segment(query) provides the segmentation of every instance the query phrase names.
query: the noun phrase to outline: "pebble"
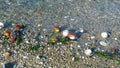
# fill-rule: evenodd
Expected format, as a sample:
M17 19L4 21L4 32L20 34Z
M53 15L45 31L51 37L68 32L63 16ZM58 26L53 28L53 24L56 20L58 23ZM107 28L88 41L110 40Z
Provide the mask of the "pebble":
M95 36L91 36L90 39L95 39Z
M30 43L29 42L26 38L25 41L26 43Z
M64 16L64 18L68 18L70 16Z
M101 37L105 39L106 38L108 37L108 33L106 32L102 32L101 35Z
M4 27L4 25L1 21L0 24L0 29Z
M84 31L84 29L82 28L80 28L80 32L83 33Z
M107 46L108 44L104 41L100 41L99 44L103 46Z
M91 49L87 49L83 52L88 56L90 56L92 52L92 50Z
M62 34L64 37L68 36L69 32L68 30L64 30L62 33Z
M73 33L69 34L68 33L68 38L72 40L76 39L76 35Z
M40 56L38 55L35 57L38 59L40 59Z
M115 38L113 39L117 40L119 39Z
M76 20L72 18L69 20L73 21Z
M1 63L1 68L5 68L5 64L3 63Z
M27 56L23 56L24 59L28 59L28 57Z

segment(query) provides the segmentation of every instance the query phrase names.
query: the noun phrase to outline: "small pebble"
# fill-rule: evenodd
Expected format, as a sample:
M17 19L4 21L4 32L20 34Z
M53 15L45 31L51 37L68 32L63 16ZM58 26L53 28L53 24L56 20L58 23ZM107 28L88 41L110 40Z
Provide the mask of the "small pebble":
M64 18L68 18L70 16L64 16Z
M92 52L92 50L90 49L88 49L83 52L88 56L90 56Z
M95 36L91 36L90 39L95 39Z
M117 40L119 39L115 38L113 39Z
M73 33L69 34L68 33L68 38L72 40L76 39L76 35Z
M84 29L82 28L80 28L80 32L83 33L84 31Z
M104 41L100 41L99 44L103 46L107 46L108 44Z
M0 24L0 29L4 27L4 25L1 21Z
M76 20L72 18L69 20L73 21Z
M28 59L28 57L27 56L23 56L24 59Z
M40 56L38 55L35 57L38 59L40 59Z
M1 68L5 68L5 64L3 63L1 63Z
M108 37L108 33L106 32L102 32L101 35L101 37L105 39L106 38Z
M62 34L64 37L68 36L69 32L68 30L64 30L62 33Z

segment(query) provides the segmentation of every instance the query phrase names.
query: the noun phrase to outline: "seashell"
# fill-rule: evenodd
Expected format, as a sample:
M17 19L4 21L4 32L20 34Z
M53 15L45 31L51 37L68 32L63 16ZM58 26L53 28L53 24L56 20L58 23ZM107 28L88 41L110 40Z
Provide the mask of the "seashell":
M8 41L13 43L16 39L16 35L12 36L8 39Z
M1 21L0 24L0 29L4 27L4 25Z
M10 53L8 52L4 53L3 56L6 56L4 57L8 58L10 57Z
M11 34L11 32L7 30L5 30L4 33L5 36L10 36Z
M72 40L76 39L76 34L72 33L70 34L68 34L68 38Z
M64 37L68 36L69 32L68 30L64 30L62 33L62 34Z
M106 38L108 37L108 33L106 32L102 32L101 35L101 37L105 39Z
M104 41L100 41L99 44L103 46L107 46L108 44Z
M90 49L85 50L84 52L87 56L91 56L92 50Z

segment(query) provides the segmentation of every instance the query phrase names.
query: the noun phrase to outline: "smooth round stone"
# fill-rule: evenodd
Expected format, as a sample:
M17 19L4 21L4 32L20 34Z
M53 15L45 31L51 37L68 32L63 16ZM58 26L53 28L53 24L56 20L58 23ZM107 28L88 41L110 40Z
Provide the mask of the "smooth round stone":
M102 32L101 35L102 38L107 38L108 37L108 33L106 32Z
M64 37L68 36L69 32L68 30L64 30L62 33L62 34Z
M1 21L0 24L0 29L4 27L4 25Z
M92 50L91 49L87 49L87 51L86 49L84 53L88 56L90 56L92 52Z
M99 44L103 46L107 46L108 44L104 41L100 41Z

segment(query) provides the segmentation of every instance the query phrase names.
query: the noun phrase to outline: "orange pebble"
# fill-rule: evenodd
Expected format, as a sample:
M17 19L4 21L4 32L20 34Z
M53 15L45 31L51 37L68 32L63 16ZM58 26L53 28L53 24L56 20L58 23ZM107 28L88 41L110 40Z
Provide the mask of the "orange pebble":
M76 34L72 33L70 34L68 34L68 38L72 40L74 40L76 38Z
M18 25L16 25L15 28L15 30L20 30L20 26Z

